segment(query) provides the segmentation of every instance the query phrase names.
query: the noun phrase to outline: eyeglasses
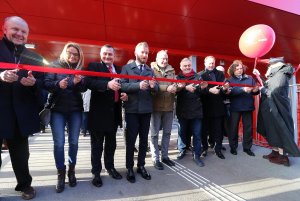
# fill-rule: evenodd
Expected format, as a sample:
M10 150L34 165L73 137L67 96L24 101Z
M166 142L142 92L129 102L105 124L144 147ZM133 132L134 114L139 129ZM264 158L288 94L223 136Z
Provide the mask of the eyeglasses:
M75 53L67 51L66 53L68 57L74 56L75 57L79 57L79 54L77 53Z

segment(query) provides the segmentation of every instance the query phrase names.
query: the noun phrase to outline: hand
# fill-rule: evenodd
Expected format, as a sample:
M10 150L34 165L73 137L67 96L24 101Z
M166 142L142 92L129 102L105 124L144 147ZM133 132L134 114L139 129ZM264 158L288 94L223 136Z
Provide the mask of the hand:
M254 68L252 73L256 76L260 76L260 72L255 68Z
M225 82L222 87L224 91L228 90L230 86L229 82Z
M252 92L255 93L259 91L259 86L256 86L252 88Z
M184 83L179 83L176 85L180 88L183 88L187 85Z
M120 98L122 101L128 101L128 95L126 93L122 92Z
M83 76L79 75L74 75L74 77L73 81L74 85L78 84L83 78Z
M177 88L175 83L173 84L168 86L167 88L167 92L174 94L176 93Z
M68 85L68 83L69 77L67 77L63 79L59 82L59 87L62 89L66 89Z
M20 81L20 83L25 86L33 86L35 84L36 80L32 74L32 71L28 71L28 76L25 78L24 76Z
M194 87L194 84L190 84L186 86L185 89L190 92L193 93L195 93L193 92L197 89Z
M219 94L220 93L220 89L218 89L218 86L215 86L209 89L209 91L210 93L215 94Z
M154 89L153 88L155 87L156 81L154 78L151 80L149 80L149 84L150 88Z
M140 82L140 89L143 90L147 90L149 85L147 81L145 80L144 80Z
M209 84L205 81L204 81L200 83L200 88L203 89L207 87L208 85Z
M17 69L13 69L15 70L6 70L0 73L0 79L5 82L11 83L17 81L18 79L17 71L18 72L19 70Z
M252 87L243 87L244 92L249 93L253 92L252 91Z
M118 78L116 78L108 82L108 86L107 87L112 90L114 91L118 91L121 87L121 84L119 82L120 79Z

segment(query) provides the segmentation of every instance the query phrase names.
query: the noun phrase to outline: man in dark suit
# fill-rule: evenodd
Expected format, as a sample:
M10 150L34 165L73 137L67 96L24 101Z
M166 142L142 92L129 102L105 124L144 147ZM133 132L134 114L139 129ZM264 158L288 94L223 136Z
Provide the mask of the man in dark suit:
M104 164L107 171L112 178L117 179L122 179L122 176L117 171L114 166L114 156L116 148L116 134L118 126L122 126L121 107L121 103L119 90L121 86L118 78L94 77L87 77L86 80L88 88L91 89L91 96L88 126L91 136L91 158L93 179L92 184L97 187L102 187L102 182L100 175L102 167L101 162L101 158L103 150L103 144L105 140L104 151ZM93 62L88 65L88 70L90 71L110 73L120 73L121 71L120 67L114 65L115 51L113 47L109 45L104 45L100 51L101 62Z
M203 150L202 156L206 156L208 147L208 134L210 137L209 141L210 145L215 143L214 149L217 156L222 159L226 159L225 158L221 151L222 147L223 135L223 121L225 114L225 107L223 102L225 97L226 89L222 86L208 85L207 90L207 94L204 95L203 100L204 121L203 126L202 142ZM215 68L215 58L212 56L207 56L204 61L205 69L204 71L200 72L200 75L203 80L206 81L224 82L225 78L223 72L219 71Z
M151 114L153 110L152 96L152 92L158 91L158 84L153 80L148 81L146 80L122 79L122 84L121 89L128 94L128 101L125 102L125 116L127 132L126 133L126 167L128 171L127 174L127 180L132 183L136 182L135 181L135 176L133 171L134 161L134 152L135 142L138 135L139 135L139 147L138 156L137 171L144 179L149 180L151 179L151 175L147 171L144 166L148 143L148 136L150 124ZM142 42L136 45L135 52L136 59L135 61L124 66L122 70L122 74L129 75L150 77L154 78L154 73L152 69L148 66L146 64L148 57L149 51L149 47L146 42Z
M17 64L39 65L43 65L43 58L37 54L25 48L29 31L28 25L24 19L14 16L5 18L3 29L4 36L0 42L0 62L12 63L16 64L16 69L11 70L7 69L0 69L0 120L1 124L0 129L0 142L2 145L2 139L6 139L8 146L13 169L16 176L17 182L16 191L22 191L22 198L27 200L34 198L36 194L35 190L31 186L32 178L29 172L28 159L29 161L29 153L28 136L32 134L40 131L40 121L38 113L38 95L43 83L43 74L41 73L17 69ZM0 158L0 167L2 163L1 156Z

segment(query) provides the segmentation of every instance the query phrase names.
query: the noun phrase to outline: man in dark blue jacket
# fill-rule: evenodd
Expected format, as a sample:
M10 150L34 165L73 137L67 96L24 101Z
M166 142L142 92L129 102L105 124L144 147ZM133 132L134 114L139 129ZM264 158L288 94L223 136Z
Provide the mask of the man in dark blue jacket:
M43 74L40 73L17 69L17 64L42 65L42 57L28 50L24 46L27 40L29 29L28 25L24 19L16 16L12 16L5 19L3 27L4 36L0 42L0 62L12 63L16 64L16 69L0 69L0 120L1 124L0 131L0 142L2 145L2 139L6 139L9 149L12 165L17 181L16 191L22 191L22 198L27 200L35 197L36 192L31 186L32 178L30 174L28 164L29 156L28 135L39 132L40 128L40 122L38 112L38 97L37 95L42 85L43 78ZM0 166L2 162L0 159Z

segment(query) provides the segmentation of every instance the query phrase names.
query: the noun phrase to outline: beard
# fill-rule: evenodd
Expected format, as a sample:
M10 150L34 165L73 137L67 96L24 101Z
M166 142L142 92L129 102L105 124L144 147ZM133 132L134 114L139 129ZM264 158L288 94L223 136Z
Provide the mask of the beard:
M148 57L144 57L137 55L136 56L136 60L142 64L145 64L147 61Z

